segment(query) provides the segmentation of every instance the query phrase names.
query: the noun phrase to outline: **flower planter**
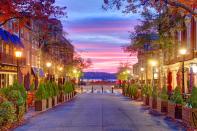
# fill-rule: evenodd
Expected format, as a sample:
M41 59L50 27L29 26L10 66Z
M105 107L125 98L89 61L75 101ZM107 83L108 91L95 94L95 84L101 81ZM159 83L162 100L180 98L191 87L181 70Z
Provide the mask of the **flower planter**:
M182 119L182 105L176 104L169 102L168 103L168 116L174 119Z
M27 103L28 107L30 107L34 105L35 96L35 92L28 92L27 95Z
M160 99L161 98L157 98L157 110L158 112L167 113L168 107L168 101Z
M56 106L57 104L57 96L53 96L55 97L52 97L52 107Z
M197 128L197 109L194 109L186 107L182 107L182 119L185 124L189 127L193 128Z
M40 101L35 101L35 111L42 111L46 110L46 102L47 104L46 99L44 99Z

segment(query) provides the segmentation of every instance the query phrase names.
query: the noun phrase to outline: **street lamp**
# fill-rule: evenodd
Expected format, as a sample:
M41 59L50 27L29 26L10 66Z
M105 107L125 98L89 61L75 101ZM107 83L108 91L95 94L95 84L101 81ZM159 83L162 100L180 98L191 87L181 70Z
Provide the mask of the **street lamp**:
M182 61L182 92L185 93L185 83L184 80L185 82L184 75L184 68L185 54L187 53L187 49L183 48L182 47L179 51L179 53L183 56Z
M64 69L61 67L59 67L59 71L62 71Z
M48 69L48 80L50 80L49 69L52 65L52 63L51 62L47 62L46 65L46 66Z
M19 82L19 69L20 71L19 63L19 59L21 59L22 55L22 51L18 50L14 52L16 53L15 54L17 61L17 78Z
M149 61L149 62L152 67L152 85L154 88L154 72L156 65L157 67L158 62L156 60L152 59Z
M143 76L144 68L142 67L140 68L141 74L141 81L143 81Z

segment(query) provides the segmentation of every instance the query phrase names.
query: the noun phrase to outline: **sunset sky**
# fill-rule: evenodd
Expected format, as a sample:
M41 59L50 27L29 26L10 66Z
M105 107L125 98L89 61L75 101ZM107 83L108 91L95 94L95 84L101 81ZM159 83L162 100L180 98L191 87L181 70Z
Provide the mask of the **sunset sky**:
M125 53L122 49L123 45L130 43L129 36L129 31L132 31L135 24L137 24L139 17L138 15L126 15L121 13L121 11L112 10L106 11L102 9L103 0L57 0L57 4L61 6L67 6L68 18L61 18L65 30L68 34L66 37L70 40L75 47L77 52L85 59L90 58L92 61L92 65L87 71L111 72L116 72L120 63L130 62L129 63L133 64L137 62L137 56L129 56L129 53Z

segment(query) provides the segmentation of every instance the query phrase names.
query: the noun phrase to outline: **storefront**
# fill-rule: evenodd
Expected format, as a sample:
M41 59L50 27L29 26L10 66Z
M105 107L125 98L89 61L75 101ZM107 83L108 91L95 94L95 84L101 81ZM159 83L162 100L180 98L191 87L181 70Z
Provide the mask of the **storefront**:
M17 71L16 67L12 66L5 65L1 65L0 68L0 88L6 87L13 84L14 80L18 79L17 78Z
M43 78L45 77L45 73L44 73L43 69L35 67L32 67L32 74L31 72L32 75L31 80L31 84L34 84L36 89L37 88L38 88L39 81Z

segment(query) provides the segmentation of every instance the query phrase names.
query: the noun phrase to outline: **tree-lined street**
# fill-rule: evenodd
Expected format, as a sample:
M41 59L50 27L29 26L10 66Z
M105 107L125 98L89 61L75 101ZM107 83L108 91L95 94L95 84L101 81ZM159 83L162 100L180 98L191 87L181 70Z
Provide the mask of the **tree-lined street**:
M156 113L149 111L147 107L141 106L141 102L132 101L128 98L121 96L123 95L108 94L84 93L77 96L74 100L59 106L55 108L37 116L27 121L24 125L14 130L19 131L41 131L45 130L50 131L160 131L164 131L173 130L175 131L180 130L185 130L181 125L176 122L171 121L170 119Z

